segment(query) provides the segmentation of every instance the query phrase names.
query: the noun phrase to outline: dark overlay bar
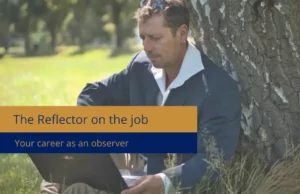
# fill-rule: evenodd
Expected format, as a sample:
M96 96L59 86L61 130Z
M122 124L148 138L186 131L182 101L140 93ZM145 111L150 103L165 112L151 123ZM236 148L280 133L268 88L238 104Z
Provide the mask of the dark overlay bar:
M197 153L197 133L45 133L37 132L35 133L0 133L0 153Z

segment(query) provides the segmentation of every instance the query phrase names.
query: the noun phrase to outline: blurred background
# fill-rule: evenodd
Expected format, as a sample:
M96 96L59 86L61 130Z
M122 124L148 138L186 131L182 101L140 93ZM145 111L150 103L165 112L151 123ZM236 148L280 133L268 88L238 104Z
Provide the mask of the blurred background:
M1 83L0 90L0 105L75 105L77 96L86 83L98 80L120 70L126 66L134 53L141 49L141 42L138 37L136 23L133 18L135 10L139 7L139 2L135 0L15 0L0 0L0 79Z
M76 105L77 96L87 83L99 80L126 67L134 53L141 49L141 43L137 35L136 23L133 18L134 12L139 5L139 1L133 0L0 0L0 106L53 106ZM0 154L0 194L28 194L39 193L41 177L26 154Z
M118 49L122 48L128 40L133 40L133 43L137 43L135 22L132 18L136 9L139 5L138 1L132 0L46 0L0 0L0 47L2 47L1 55L2 57L6 54L14 54L30 56L51 55L58 53L57 47L64 45L64 46L77 45L82 53L87 48L103 45L107 45Z

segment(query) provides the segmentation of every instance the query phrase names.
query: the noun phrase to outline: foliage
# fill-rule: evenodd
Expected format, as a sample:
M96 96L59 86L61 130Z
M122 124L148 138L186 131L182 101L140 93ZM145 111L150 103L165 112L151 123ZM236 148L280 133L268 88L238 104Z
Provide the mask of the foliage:
M231 162L224 161L222 157L222 153L218 152L209 142L207 146L208 149L206 162L208 165L208 169L203 179L197 185L196 190L193 194L283 194L281 193L290 194L296 194L300 193L300 146L287 151L283 158L271 165L267 166L263 159L264 157L257 153L246 153L233 157ZM171 159L169 162L169 167L173 167ZM180 193L180 189L176 190Z
M115 40L120 40L118 46L123 46L125 40L130 37L134 36L135 21L131 17L138 4L133 0L126 1L122 0L111 1L107 0L55 0L0 0L0 48L3 41L7 45L10 40L8 39L16 34L21 34L25 42L24 47L27 55L38 55L34 49L38 49L40 45L39 40L32 39L32 35L38 33L45 33L39 37L49 37L50 41L47 42L54 52L57 45L68 45L72 44L79 45L83 51L85 46L96 41L101 44L114 44ZM42 28L40 26L41 22L44 24ZM9 32L10 36L7 35Z

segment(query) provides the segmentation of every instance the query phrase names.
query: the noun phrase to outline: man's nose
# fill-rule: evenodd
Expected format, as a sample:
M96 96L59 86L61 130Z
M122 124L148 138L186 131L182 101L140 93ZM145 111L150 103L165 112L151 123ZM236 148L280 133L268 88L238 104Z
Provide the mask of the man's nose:
M146 38L145 38L143 42L144 51L145 50L148 54L148 52L152 52L154 47L154 45L152 41L150 39Z

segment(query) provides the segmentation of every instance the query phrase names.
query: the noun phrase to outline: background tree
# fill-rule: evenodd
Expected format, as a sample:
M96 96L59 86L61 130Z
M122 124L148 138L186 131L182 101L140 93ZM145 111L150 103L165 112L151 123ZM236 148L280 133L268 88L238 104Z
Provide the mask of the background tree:
M84 50L84 46L85 42L84 39L84 31L85 29L83 28L85 19L86 18L86 14L89 6L91 2L91 0L73 0L74 4L72 6L73 11L74 15L74 19L76 22L77 30L79 41L80 51L83 52Z
M111 19L115 26L116 43L116 47L119 48L123 46L124 40L126 38L126 34L128 36L132 35L133 29L134 20L133 19L133 13L136 9L139 4L136 3L132 0L110 0L111 9L111 13L112 15ZM130 29L132 30L130 32L129 28Z
M32 49L31 38L30 36L32 32L36 31L37 26L39 18L44 14L47 8L45 1L41 0L21 0L23 1L18 0L19 12L17 13L18 17L17 21L15 23L15 31L19 33L24 34L23 35L25 42L25 46L24 44L25 50L25 54L28 55L32 55L33 53Z
M285 1L281 0L243 0L239 1L223 0L216 0L212 1L202 0L191 0L186 3L192 11L192 28L193 36L197 45L202 52L206 54L214 61L226 70L239 82L241 90L243 111L242 114L242 124L243 134L241 144L243 148L252 148L264 154L270 163L282 157L287 148L292 148L298 144L300 140L300 53L300 27L299 23L300 1L296 0Z
M124 42L129 39L134 37L134 33L136 26L133 16L135 10L139 4L134 0L78 0L0 0L0 46L7 50L9 45L9 41L15 42L14 36L22 37L24 41L24 49L26 55L34 55L53 54L57 46L74 44L79 46L81 52L84 51L85 47L90 45L109 44L112 48L113 53L117 53L124 48L128 49L128 46L124 47ZM18 47L22 46L18 42Z
M51 45L53 52L55 51L57 40L57 33L62 29L63 25L63 23L68 14L70 10L70 3L72 3L68 0L44 0L46 4L47 8L45 12L44 14L43 12L43 18L45 22L51 36Z
M112 56L116 55L122 51L124 47L124 43L127 38L129 37L133 37L134 36L134 32L136 25L134 18L133 20L134 12L138 7L139 3L134 0L109 0L108 3L109 1L108 13L109 23L113 24L113 34L114 46L112 54ZM127 49L129 48L126 45Z
M0 0L0 46L3 45L5 49L5 52L8 52L9 46L9 26L13 23L17 21L19 13L19 4L18 0Z

